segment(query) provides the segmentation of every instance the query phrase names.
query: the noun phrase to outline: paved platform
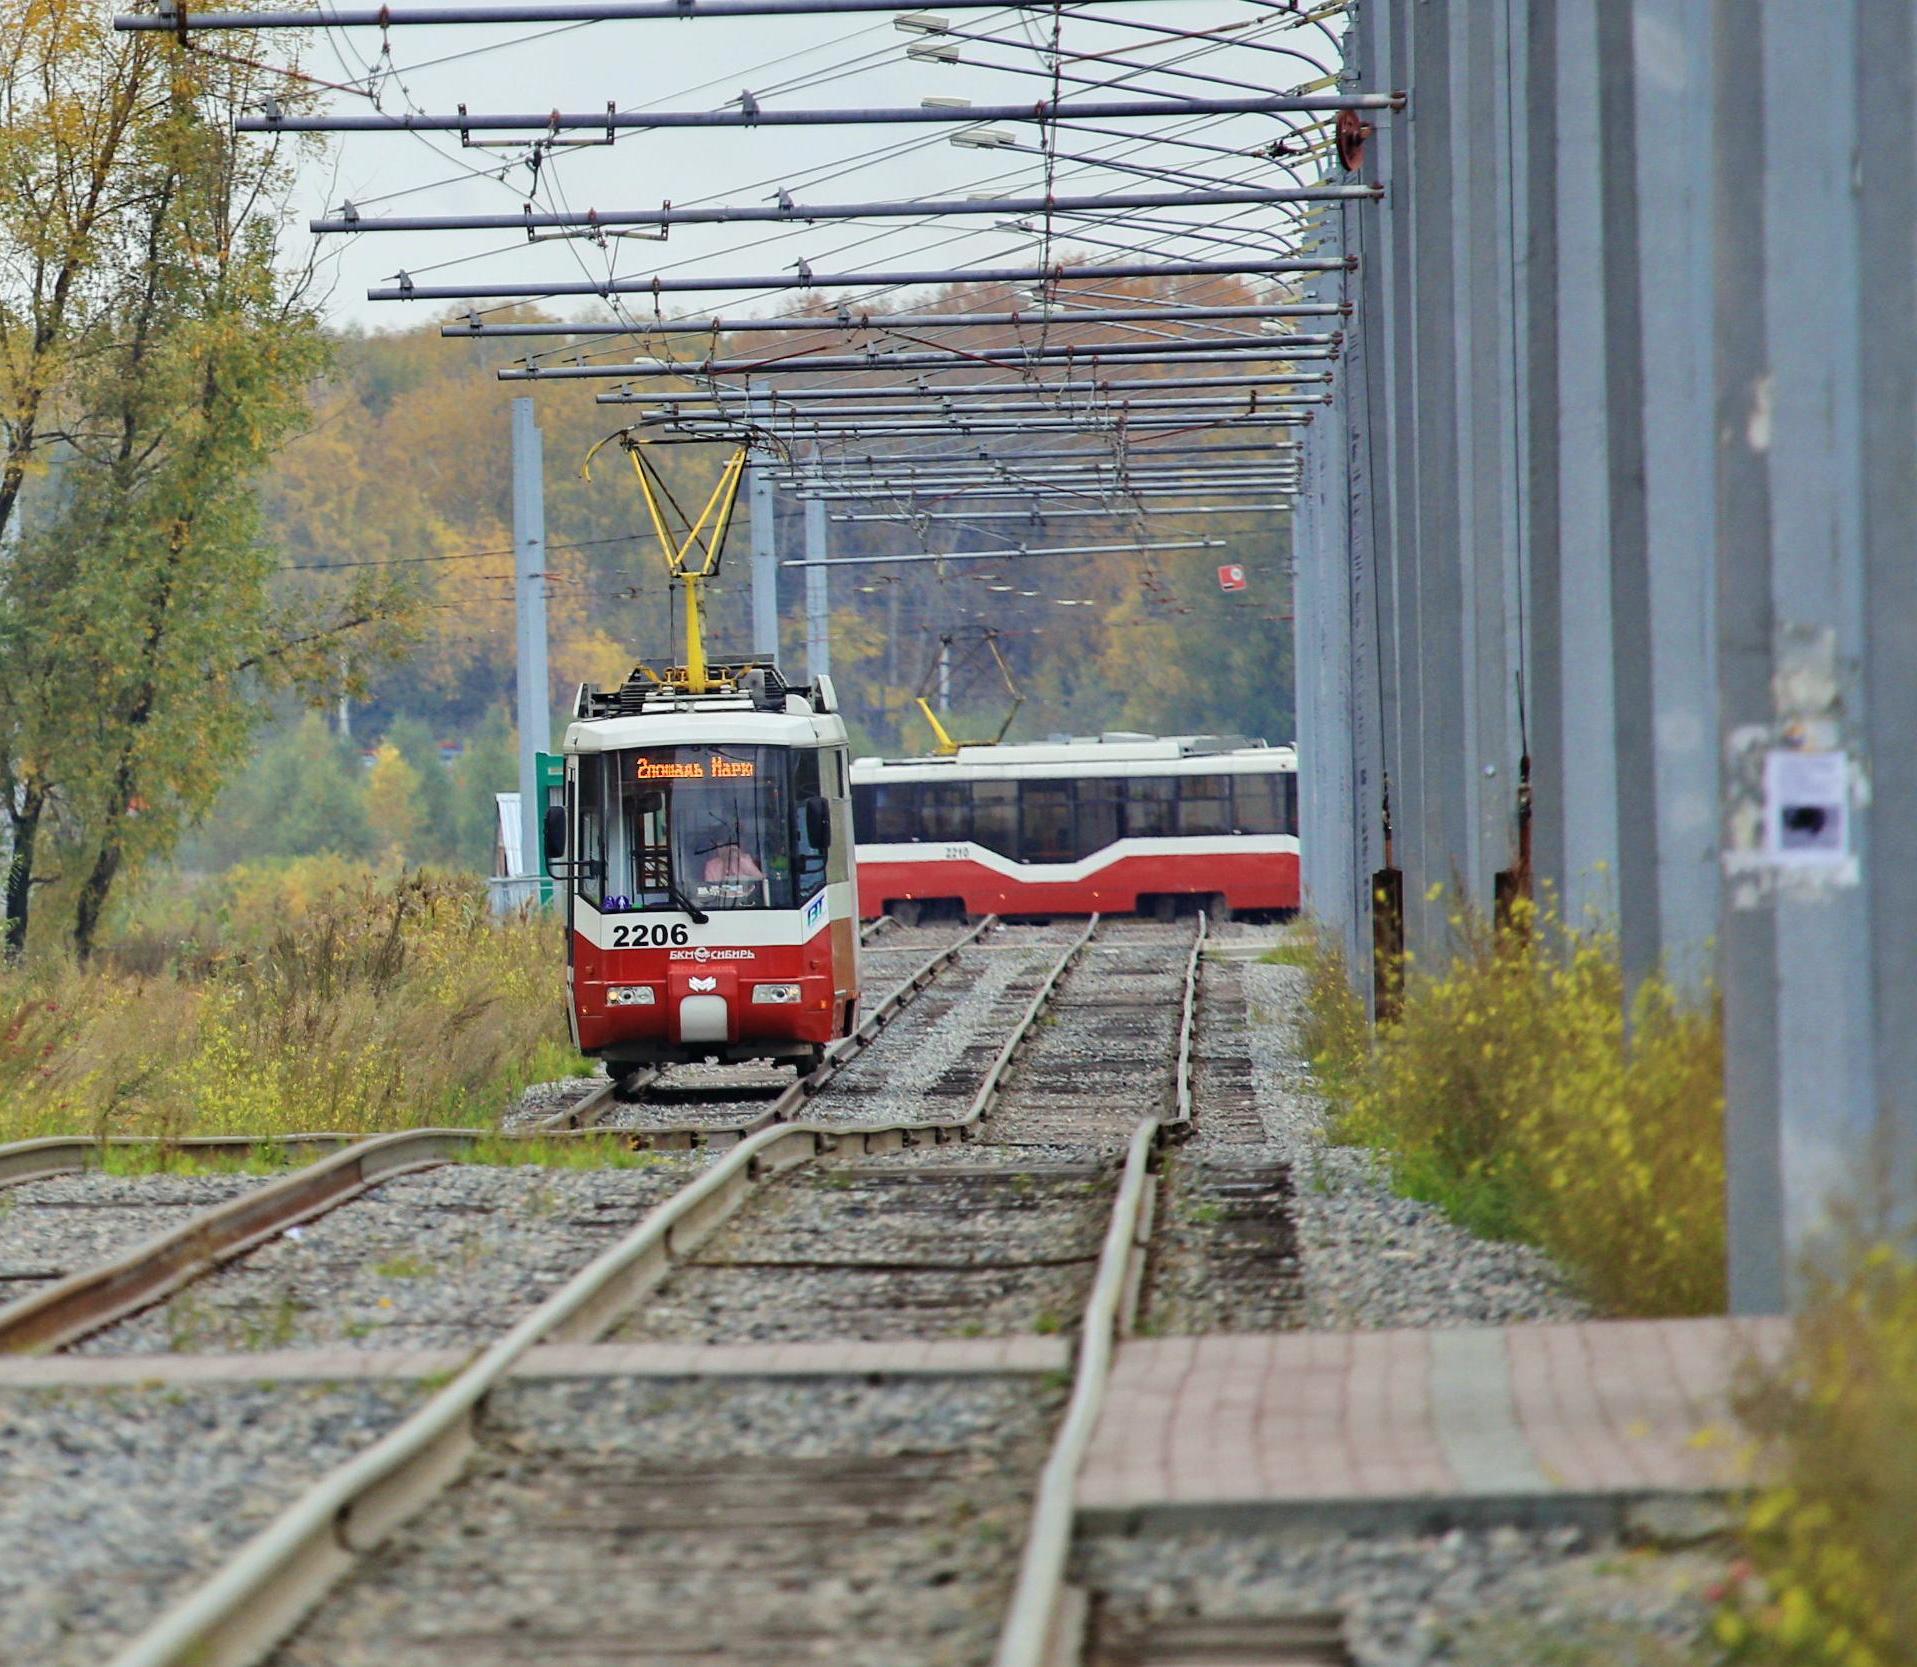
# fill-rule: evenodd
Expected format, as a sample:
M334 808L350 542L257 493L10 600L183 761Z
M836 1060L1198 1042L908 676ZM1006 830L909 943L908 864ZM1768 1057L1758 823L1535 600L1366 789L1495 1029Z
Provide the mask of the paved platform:
M1664 1506L1721 1499L1745 1485L1726 1396L1739 1361L1781 1346L1784 1321L1691 1320L1547 1325L1475 1330L1286 1333L1129 1341L1122 1346L1079 1485L1080 1514L1089 1525L1122 1530L1230 1521L1431 1531L1472 1523L1576 1521L1609 1529Z
M515 1369L517 1377L952 1376L1067 1372L1073 1359L1069 1340L1054 1335L919 1342L702 1344L554 1344L532 1348ZM0 1356L0 1392L13 1388L167 1387L225 1383L312 1382L446 1377L471 1361L473 1351L324 1349L205 1355L138 1354L119 1356Z

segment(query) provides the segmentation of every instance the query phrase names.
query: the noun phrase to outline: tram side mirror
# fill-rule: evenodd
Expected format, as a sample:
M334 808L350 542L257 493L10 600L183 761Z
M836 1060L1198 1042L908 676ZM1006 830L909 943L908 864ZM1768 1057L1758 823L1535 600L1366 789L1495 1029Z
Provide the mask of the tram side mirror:
M546 855L549 861L560 859L566 855L567 818L564 804L556 803L547 806L544 815L544 842Z
M802 827L807 844L817 851L823 851L827 848L830 832L830 819L828 802L823 796L812 795L803 800L801 804Z

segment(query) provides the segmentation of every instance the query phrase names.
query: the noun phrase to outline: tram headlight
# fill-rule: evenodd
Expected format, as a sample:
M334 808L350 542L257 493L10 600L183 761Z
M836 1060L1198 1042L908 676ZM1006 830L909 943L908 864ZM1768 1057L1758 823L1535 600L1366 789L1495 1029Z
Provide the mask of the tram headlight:
M754 987L752 998L753 1004L780 1005L794 1005L800 1003L802 992L798 983L760 983Z
M615 986L607 988L606 999L608 1007L617 1007L654 1004L656 1000L655 990L649 985L636 986Z

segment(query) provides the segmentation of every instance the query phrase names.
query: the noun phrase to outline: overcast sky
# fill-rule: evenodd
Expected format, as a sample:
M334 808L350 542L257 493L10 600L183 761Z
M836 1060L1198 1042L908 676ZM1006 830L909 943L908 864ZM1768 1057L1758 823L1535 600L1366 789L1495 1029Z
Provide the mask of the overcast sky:
M850 16L607 23L554 27L394 29L389 73L377 30L332 30L308 42L302 62L313 76L364 85L375 69L381 111L511 111L720 108L748 88L763 105L796 108L917 106L926 97L965 97L977 104L1026 102L1050 95L1049 79L1038 71L1043 55L1014 45L955 41L964 63L908 62L905 48L923 37L899 31L891 14ZM569 149L543 159L536 179L522 143L509 150L462 149L456 135L350 135L331 140L325 160L302 171L300 219L353 202L362 214L512 214L524 207L626 209L702 203L766 204L782 186L800 203L1044 193L1042 157L955 147L944 128L894 127L628 132L617 145ZM1039 262L1041 236L969 221L674 228L669 242L560 240L529 247L523 233L385 233L323 239L330 316L374 328L408 325L444 308L445 303L368 303L364 291L406 269L419 284L532 283L681 272L744 276L792 270L802 258L817 272ZM1251 23L1270 50L1200 48L1069 16L1062 25L1066 75L1121 83L1103 93L1065 80L1065 96L1232 96L1233 87L1161 72L1122 84L1126 72L1075 58L1125 48L1135 62L1169 63L1257 91L1285 91L1315 76L1299 51L1327 64L1335 51L1322 28L1276 29L1273 7L1250 0L1108 0L1099 10L1185 30ZM1113 132L1063 136L1056 189L1084 194L1156 188L1160 182L1069 159L1094 155L1269 184L1290 183L1273 163L1189 148L1251 149L1283 131L1274 117L1103 124ZM1046 45L1051 25L1047 14L947 12L953 28ZM1162 254L1220 254L1143 225L1119 230L1085 227L1086 236ZM1242 234L1262 250L1284 223L1274 209L1220 209L1193 218ZM775 310L773 296L666 297L666 311ZM1116 260L1125 251L1086 243L1056 222L1053 247ZM604 317L596 300L552 302L567 317ZM371 112L365 97L328 95L338 113ZM1020 144L1039 144L1037 126L1012 128ZM1151 128L1190 141L1185 147L1145 137Z

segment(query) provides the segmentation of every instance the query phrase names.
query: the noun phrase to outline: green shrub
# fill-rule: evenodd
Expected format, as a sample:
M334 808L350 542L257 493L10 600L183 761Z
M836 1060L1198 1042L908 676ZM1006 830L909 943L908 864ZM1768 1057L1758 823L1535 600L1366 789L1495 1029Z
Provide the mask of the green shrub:
M1724 1299L1721 1023L1715 998L1686 1002L1662 978L1647 978L1628 1000L1615 936L1527 914L1513 930L1498 932L1468 916L1454 922L1456 950L1440 971L1409 970L1400 1018L1366 1046L1359 1007L1338 958L1322 944L1307 1003L1306 1041L1334 1110L1333 1137L1383 1149L1403 1190L1438 1204L1477 1233L1525 1238L1546 1248L1578 1277L1594 1301L1610 1311L1652 1315L1718 1311Z

